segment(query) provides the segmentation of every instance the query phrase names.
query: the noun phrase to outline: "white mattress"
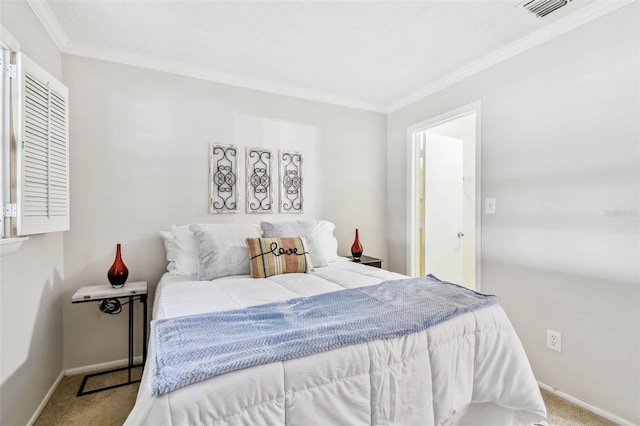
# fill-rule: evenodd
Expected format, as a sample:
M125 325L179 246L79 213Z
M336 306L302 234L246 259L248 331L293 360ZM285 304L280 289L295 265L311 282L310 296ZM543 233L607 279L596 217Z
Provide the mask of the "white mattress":
M403 337L351 346L298 359L258 366L221 375L157 397L150 397L148 370L144 373L136 404L125 424L132 425L224 425L228 424L263 425L358 425L389 424L400 425L489 424L494 425L525 424L544 419L546 412L538 387L521 344L501 307L494 305L458 317L422 332ZM317 268L315 273L278 275L264 279L254 279L248 276L232 276L209 281L195 281L193 277L164 274L157 288L152 317L158 319L233 309L355 287L371 285L405 276L351 262L331 262L327 268Z

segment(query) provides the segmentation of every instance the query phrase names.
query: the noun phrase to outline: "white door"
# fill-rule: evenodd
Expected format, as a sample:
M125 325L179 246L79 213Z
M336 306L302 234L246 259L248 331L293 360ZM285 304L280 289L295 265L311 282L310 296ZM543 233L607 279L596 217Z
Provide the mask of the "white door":
M463 280L463 246L462 242L463 218L463 141L461 140L427 132L424 153L425 164L424 171L425 204L424 209L425 226L424 238L425 244L424 257L425 273L434 275L441 280L462 284Z

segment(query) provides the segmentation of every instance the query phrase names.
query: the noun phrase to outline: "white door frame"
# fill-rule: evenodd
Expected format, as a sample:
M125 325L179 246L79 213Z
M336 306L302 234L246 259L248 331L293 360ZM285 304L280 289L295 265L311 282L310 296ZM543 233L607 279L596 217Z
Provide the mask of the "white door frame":
M406 270L408 275L415 275L418 263L417 256L414 249L418 232L418 221L416 216L417 202L415 195L416 190L415 177L418 159L414 156L415 150L414 133L472 112L476 113L476 156L475 179L476 184L475 233L475 291L481 291L481 236L482 232L481 223L482 210L481 183L481 101L476 101L420 122L407 127L407 221Z

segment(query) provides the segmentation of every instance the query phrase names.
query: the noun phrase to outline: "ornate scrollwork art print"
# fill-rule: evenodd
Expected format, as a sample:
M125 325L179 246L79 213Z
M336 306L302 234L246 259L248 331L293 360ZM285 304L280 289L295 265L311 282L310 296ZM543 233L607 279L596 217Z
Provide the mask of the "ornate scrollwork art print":
M209 190L210 194L209 199L209 213L234 213L239 211L238 192L238 162L237 157L238 151L236 146L230 145L225 145L211 144L209 147Z
M257 148L246 148L246 209L247 213L273 213L272 178L271 167L272 153L268 150Z
M279 151L279 158L280 183L279 187L280 213L299 213L303 212L303 179L302 168L303 160L302 153L289 151Z

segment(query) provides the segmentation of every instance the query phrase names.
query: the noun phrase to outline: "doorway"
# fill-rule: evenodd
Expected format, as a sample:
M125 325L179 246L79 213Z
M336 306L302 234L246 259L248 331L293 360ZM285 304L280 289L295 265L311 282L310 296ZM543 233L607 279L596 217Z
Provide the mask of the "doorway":
M409 140L411 144L411 189L410 204L408 269L413 276L432 274L442 280L453 282L474 290L479 289L480 265L480 177L480 106L478 102L420 123L409 128Z

